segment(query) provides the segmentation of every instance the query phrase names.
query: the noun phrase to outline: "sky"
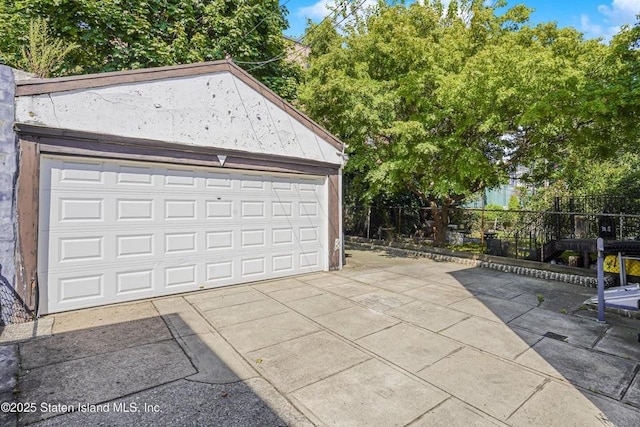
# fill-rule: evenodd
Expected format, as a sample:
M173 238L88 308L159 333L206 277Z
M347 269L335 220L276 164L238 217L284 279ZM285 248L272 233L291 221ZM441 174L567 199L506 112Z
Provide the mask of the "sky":
M544 22L555 21L561 27L571 26L583 32L587 38L595 38L602 37L606 42L619 31L620 27L625 24L632 25L636 22L636 15L640 14L640 0L507 0L508 6L523 4L534 10L530 18L533 24ZM291 27L284 33L294 39L304 34L307 18L319 23L328 12L327 4L333 4L335 0L280 0L281 4L285 4L289 12L288 20ZM375 0L364 0L370 3L375 3Z

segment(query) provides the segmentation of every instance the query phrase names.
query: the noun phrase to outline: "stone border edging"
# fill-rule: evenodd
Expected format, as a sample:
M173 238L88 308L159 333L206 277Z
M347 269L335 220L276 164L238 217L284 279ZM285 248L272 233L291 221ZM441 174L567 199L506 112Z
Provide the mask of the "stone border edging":
M542 279L550 280L593 288L597 287L596 271L549 264L534 261L514 259L482 254L475 254L453 251L447 249L430 247L428 248L410 244L395 242L389 242L350 236L346 236L345 246L357 249L369 249L381 250L406 256L408 255L425 258L440 262L444 261L484 268Z

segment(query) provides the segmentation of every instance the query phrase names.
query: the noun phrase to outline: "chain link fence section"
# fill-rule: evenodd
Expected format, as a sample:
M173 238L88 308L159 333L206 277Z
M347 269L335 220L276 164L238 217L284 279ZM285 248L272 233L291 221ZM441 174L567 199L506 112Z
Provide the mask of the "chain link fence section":
M2 274L2 267L0 264L0 326L5 326L14 323L24 323L32 320L34 316L32 312L26 308L22 300L15 290L11 287L9 282Z

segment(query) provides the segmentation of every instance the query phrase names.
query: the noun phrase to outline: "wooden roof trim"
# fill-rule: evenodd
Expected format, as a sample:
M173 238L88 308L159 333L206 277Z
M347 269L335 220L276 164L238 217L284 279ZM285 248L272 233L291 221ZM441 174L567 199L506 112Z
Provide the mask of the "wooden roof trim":
M152 68L72 76L47 79L33 79L16 82L16 96L29 96L117 85L207 74L225 72L229 72L293 117L318 136L338 150L343 150L343 143L334 136L272 91L244 70L232 62L223 60L209 62Z
M210 62L143 69L130 70L91 74L45 79L36 79L16 81L16 96L27 96L108 86L115 85L189 76L229 71L229 63L225 61Z
M236 158L310 166L334 171L340 168L340 164L336 164L323 161L263 153L257 153L234 149L186 144L123 136L97 133L67 129L57 128L25 123L15 123L15 129L21 138L30 136L39 138L42 143L51 140L84 141L95 142L143 148L150 150L159 149L214 155L221 155L232 156Z

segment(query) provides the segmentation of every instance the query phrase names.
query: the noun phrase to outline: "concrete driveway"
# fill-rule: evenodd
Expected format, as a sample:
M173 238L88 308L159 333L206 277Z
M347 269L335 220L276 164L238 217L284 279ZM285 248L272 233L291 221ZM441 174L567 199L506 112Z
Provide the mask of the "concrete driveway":
M640 419L640 346L637 342L638 321L624 320L606 325L596 324L579 306L594 290L449 263L392 257L379 253L352 251L344 271L309 275L49 316L36 323L6 327L0 336L0 361L5 364L0 382L0 401L14 401L12 409L22 409L17 419L12 413L0 415L0 424L71 425L228 425L247 426L258 425L489 426L493 425L634 426Z

